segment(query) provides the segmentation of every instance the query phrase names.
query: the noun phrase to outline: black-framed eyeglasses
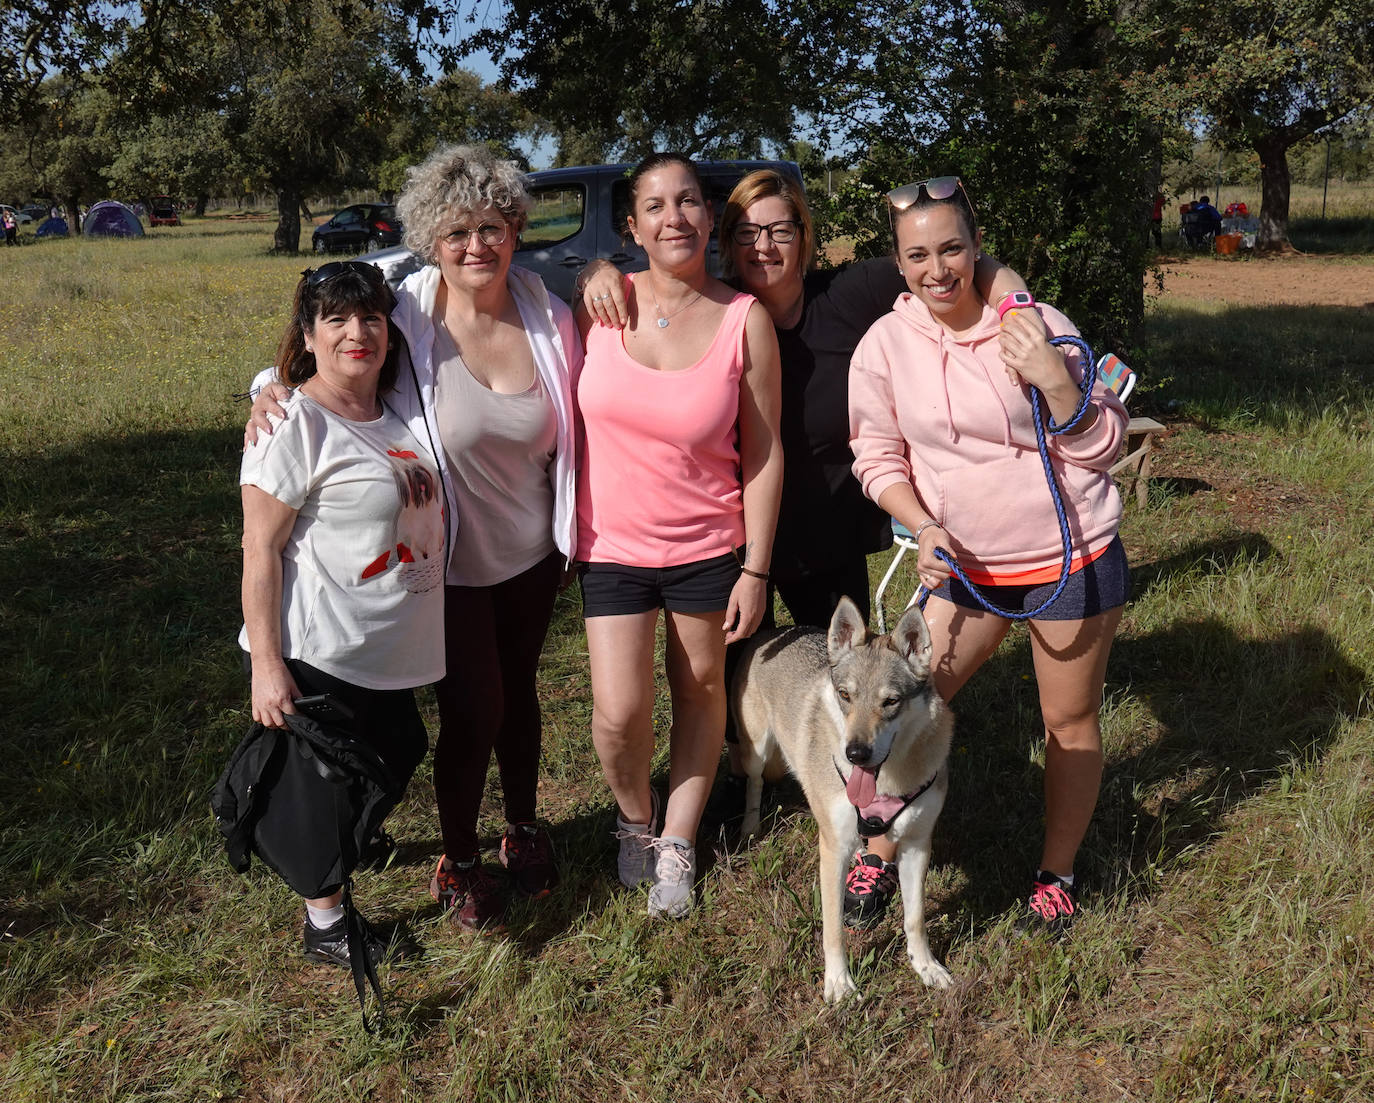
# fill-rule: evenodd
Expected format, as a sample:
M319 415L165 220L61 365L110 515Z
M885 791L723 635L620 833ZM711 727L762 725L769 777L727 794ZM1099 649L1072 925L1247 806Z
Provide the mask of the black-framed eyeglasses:
M306 279L308 287L316 287L328 280L348 272L354 272L375 283L384 284L385 280L381 271L377 266L366 262L350 260L329 262L316 269L308 268L301 273Z
M745 246L754 244L765 231L774 244L786 244L795 240L800 231L801 223L797 220L779 220L766 225L744 222L738 224L732 228L730 235L735 244Z
M441 242L449 249L456 252L466 248L472 236L476 235L479 241L487 247L494 247L503 244L507 239L509 227L505 220L483 223L472 229L457 227L440 235Z

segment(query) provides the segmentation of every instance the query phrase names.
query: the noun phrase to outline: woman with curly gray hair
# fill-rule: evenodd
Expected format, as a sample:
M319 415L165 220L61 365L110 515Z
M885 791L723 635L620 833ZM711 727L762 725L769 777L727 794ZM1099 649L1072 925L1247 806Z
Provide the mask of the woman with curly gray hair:
M534 676L556 596L575 544L574 420L570 380L581 367L582 345L570 311L535 275L511 264L529 200L520 170L483 147L447 145L411 170L396 209L405 227L405 244L428 263L402 283L392 318L410 347L394 393L406 419L429 434L442 471L449 539L445 593L446 677L435 686L441 720L432 767L444 849L429 888L454 922L468 929L500 924L507 892L481 862L477 823L489 760L495 750L508 822L498 855L516 890L534 898L547 894L559 879L547 833L534 822L542 724Z

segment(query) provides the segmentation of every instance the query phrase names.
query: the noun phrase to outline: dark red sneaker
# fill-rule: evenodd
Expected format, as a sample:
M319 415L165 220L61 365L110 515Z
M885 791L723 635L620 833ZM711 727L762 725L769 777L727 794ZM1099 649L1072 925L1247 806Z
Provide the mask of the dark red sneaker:
M475 858L468 864L453 863L444 855L439 861L430 885L431 896L445 909L451 922L466 929L496 928L501 925L506 905L505 895L499 882L482 867L480 860Z
M844 926L857 930L870 929L882 919L897 892L899 885L897 864L885 861L876 855L865 852L850 870L846 878L843 906Z
M536 898L547 895L559 882L559 875L555 864L551 842L546 832L533 823L509 825L502 841L499 856L500 863L509 870L516 889L526 896Z

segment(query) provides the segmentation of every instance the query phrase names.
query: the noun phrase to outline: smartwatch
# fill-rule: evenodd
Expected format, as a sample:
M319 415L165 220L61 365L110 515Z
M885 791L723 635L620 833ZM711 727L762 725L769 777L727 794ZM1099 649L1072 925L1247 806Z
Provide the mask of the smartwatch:
M1032 295L1027 291L1014 290L1009 292L1001 298L997 306L997 313L1000 322L1007 312L1018 309L1029 309L1035 307L1036 303Z

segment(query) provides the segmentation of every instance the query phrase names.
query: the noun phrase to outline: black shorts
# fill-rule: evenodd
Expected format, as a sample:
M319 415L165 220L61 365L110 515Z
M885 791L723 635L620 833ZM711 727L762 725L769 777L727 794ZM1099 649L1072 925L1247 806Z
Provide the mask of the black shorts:
M584 617L636 614L660 608L680 612L708 612L726 610L732 590L741 573L736 555L732 552L715 558L677 566L646 568L599 562L577 564L583 602Z
M1130 574L1124 548L1118 535L1099 557L1070 575L1058 600L1033 619L1052 621L1082 620L1124 605L1130 594ZM1052 595L1058 583L1057 579L1047 583L1002 586L978 585L978 592L993 605L1016 612L1025 612L1036 608ZM969 590L958 578L953 576L931 593L961 607L979 610L984 609Z

